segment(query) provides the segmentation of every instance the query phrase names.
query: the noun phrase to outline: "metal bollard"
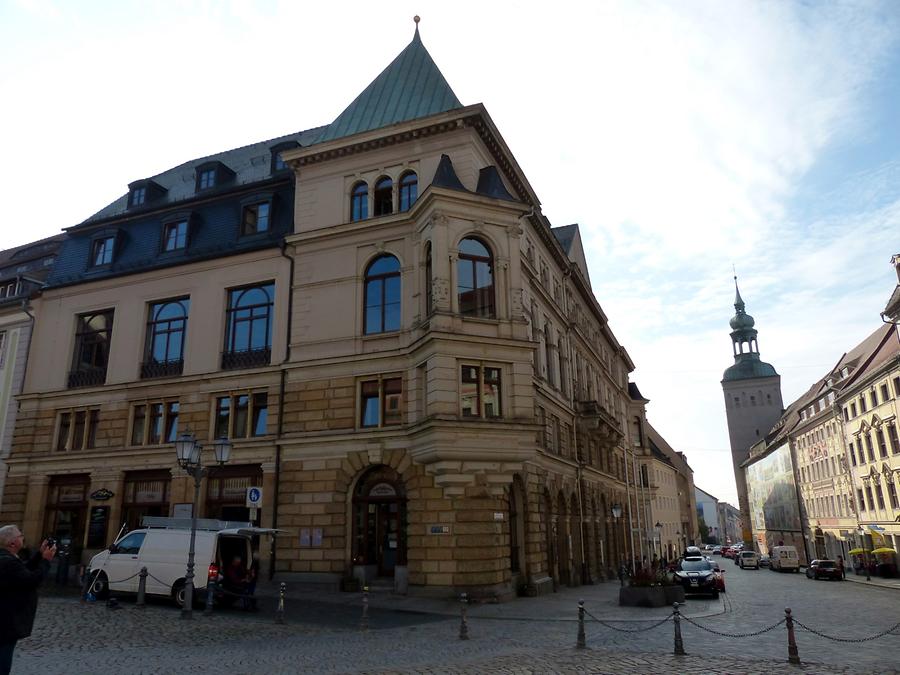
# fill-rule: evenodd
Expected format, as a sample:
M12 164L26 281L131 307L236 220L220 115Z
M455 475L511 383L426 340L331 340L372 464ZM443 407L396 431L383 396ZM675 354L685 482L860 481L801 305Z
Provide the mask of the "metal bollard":
M135 605L137 607L145 607L146 582L148 574L146 567L141 567L139 574L139 580L137 597Z
M578 630L576 648L582 649L586 647L586 641L584 621L585 612L583 599L578 601Z
M280 624L284 624L284 605L286 588L286 584L281 581L279 591L279 597L277 609L276 614L276 623Z
M673 604L674 622L674 655L686 655L684 648L681 631L679 605L677 602Z
M206 589L206 598L204 610L204 615L212 615L214 608L214 595L215 583L212 579L208 579Z
M467 610L468 598L466 593L461 593L460 597L461 605L461 619L459 635L459 640L469 640L467 620Z
M368 585L363 587L362 611L362 615L360 623L360 629L365 632L368 631L369 625L369 601L368 597L369 589Z
M788 662L795 665L800 665L801 663L795 638L794 627L792 613L790 608L785 608L786 622L788 638Z

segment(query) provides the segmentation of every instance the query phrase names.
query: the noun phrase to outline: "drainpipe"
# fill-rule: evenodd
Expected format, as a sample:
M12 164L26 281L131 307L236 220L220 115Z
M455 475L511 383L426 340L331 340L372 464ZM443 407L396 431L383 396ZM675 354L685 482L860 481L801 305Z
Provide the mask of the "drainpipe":
M28 340L26 346L25 362L23 368L22 378L19 390L19 395L21 395L24 391L25 384L32 340L34 329L35 319L34 315L30 313L28 305L28 299L23 299L21 309L29 318L29 331Z
M593 583L590 577L590 566L585 554L585 528L583 474L584 462L578 450L578 413L573 373L571 341L570 337L571 331L571 325L567 315L565 324L566 346L569 351L569 358L567 358L568 384L570 391L570 400L574 412L573 439L576 463L576 471L577 491L579 506L579 522L582 583L589 584ZM571 276L572 262L563 274L563 294L566 290L566 280Z
M287 242L283 238L279 253L289 261L289 289L287 315L285 331L285 352L280 374L278 405L278 419L276 433L275 473L272 512L272 529L278 529L278 510L280 491L281 458L282 454L281 440L283 435L284 405L284 400L286 385L286 366L291 357L290 334L292 315L294 274L295 270L295 258L286 254ZM276 543L277 535L272 534L269 564L269 580L273 579L275 572L277 549Z

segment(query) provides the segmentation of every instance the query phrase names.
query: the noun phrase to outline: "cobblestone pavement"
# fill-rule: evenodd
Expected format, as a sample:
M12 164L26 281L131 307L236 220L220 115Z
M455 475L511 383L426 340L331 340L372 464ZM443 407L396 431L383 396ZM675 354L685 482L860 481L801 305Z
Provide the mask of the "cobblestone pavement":
M254 673L450 673L760 673L787 666L786 632L783 625L756 637L737 639L710 633L686 621L682 623L686 657L672 657L673 627L671 619L653 627L669 610L647 611L655 620L633 621L636 609L621 613L630 622L612 623L615 613L601 599L614 597L617 589L611 585L600 588L567 589L547 598L525 599L504 605L471 607L468 642L459 640L459 616L419 615L380 608L372 612L370 631L361 632L351 606L335 609L336 621L323 621L321 606L306 614L302 597L295 600L286 625L276 625L268 613L220 612L208 617L197 611L192 622L181 621L176 609L160 602L141 609L126 599L116 611L100 603L80 604L72 597L42 597L33 637L19 643L12 673L197 673L201 672ZM844 639L867 636L900 621L897 592L853 584L807 580L804 576L736 569L727 571L728 592L719 603L689 600L686 615L699 625L721 633L748 633L780 621L787 603L801 622ZM797 640L804 665L789 672L820 673L892 673L900 666L900 635L890 635L862 644L838 643L797 629ZM621 632L590 620L586 627L588 650L574 649L577 627L572 610L580 595L610 627L639 632ZM335 597L338 605L348 605L347 595ZM562 607L571 620L553 610ZM415 603L400 603L409 610Z

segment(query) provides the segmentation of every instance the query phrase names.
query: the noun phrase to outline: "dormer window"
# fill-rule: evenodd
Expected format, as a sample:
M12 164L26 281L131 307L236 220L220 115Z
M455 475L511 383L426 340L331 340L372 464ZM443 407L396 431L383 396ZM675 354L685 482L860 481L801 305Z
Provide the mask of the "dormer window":
M111 264L114 258L115 238L114 234L92 240L91 256L91 267L97 267Z
M268 232L270 228L270 213L271 207L270 202L262 202L245 206L243 210L241 235L245 236Z
M199 173L198 180L198 191L208 189L215 186L215 169L207 169Z
M271 155L271 173L275 173L287 170L289 168L282 158L281 153L285 151L300 147L299 143L295 141L286 141L278 144L270 149Z
M146 200L146 187L135 187L131 192L130 207L136 207L144 204Z
M188 224L188 220L180 220L180 221L168 223L164 225L163 234L163 251L168 252L185 249L187 244Z

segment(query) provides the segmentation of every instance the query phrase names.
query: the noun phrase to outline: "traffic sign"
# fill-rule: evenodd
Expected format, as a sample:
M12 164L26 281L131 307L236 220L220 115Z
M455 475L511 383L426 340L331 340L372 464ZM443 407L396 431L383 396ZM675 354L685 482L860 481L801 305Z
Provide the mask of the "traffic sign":
M246 494L246 508L259 508L262 504L262 487L248 487Z

